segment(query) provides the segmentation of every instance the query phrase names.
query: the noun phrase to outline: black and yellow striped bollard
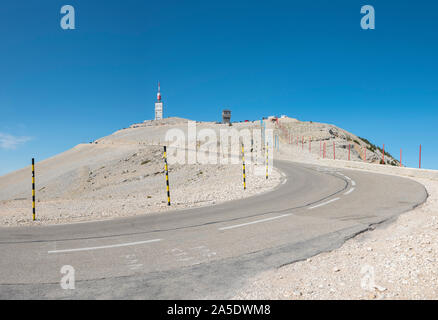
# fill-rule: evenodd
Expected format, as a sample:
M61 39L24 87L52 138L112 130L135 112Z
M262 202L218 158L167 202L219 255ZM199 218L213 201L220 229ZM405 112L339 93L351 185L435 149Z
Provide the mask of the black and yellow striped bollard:
M166 183L167 194L168 202L168 206L170 206L171 205L170 198L169 179L168 176L168 166L167 161L166 146L164 146L164 157L165 165Z
M245 169L245 165L244 150L244 146L242 143L242 155L243 171L243 182L244 190L246 190L246 182Z
M36 219L36 215L35 200L35 165L34 158L32 158L32 205L33 221L37 220Z

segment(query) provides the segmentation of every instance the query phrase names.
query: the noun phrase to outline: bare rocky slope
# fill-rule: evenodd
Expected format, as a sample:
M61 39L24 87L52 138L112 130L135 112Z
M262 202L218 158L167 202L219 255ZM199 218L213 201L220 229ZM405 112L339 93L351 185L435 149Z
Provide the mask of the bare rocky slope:
M271 121L279 133L283 143L302 147L303 150L308 151L310 146L310 151L312 154L322 158L324 157L324 143L326 148L325 158L330 159L336 158L338 160L348 160L348 154L350 149L350 160L355 161L363 161L369 163L384 163L388 165L399 166L400 162L386 151L383 158L383 148L375 145L364 138L359 137L352 133L330 124L311 122L302 122L295 119L287 118L283 119L279 119L278 123ZM336 148L333 152L333 144Z
M0 225L47 224L114 218L203 205L209 205L252 195L271 189L280 182L280 174L274 170L267 182L264 176L256 173L264 170L264 155L261 151L260 142L255 141L251 147L246 146L247 153L250 148L259 158L252 156L253 164L247 159L247 189L243 193L242 178L242 168L240 154L240 141L234 150L239 164L175 164L169 166L171 196L172 206L168 208L165 187L163 152L166 133L171 129L177 129L187 135L189 120L173 117L158 121L150 120L138 123L88 144L80 144L70 150L36 164L37 222L31 222L31 211L30 166L0 177ZM363 161L362 149L367 148L366 158L367 162L378 162L381 158L381 151L365 140L335 126L320 123L304 122L285 117L277 122L268 119L266 129L272 129L275 135L280 135L281 152L286 153L294 148L302 150L300 157L320 158L319 143L326 143L326 158L332 157L332 142L336 147L336 159L347 159L348 144L352 144L351 153L351 160ZM213 130L219 138L220 131L225 129L248 130L261 129L260 121L235 123L231 126L213 122L196 122L197 133L203 129ZM397 165L397 161L388 155L384 162ZM202 145L197 140L195 149ZM258 165L253 163L259 161Z
M167 198L163 154L164 136L169 129L176 128L187 130L187 120L179 118L169 118L159 121L147 121L116 132L89 144L81 144L52 158L36 163L37 222L31 222L31 168L27 167L0 177L0 226L52 224L123 217L213 204L249 196L272 189L280 182L281 175L273 169L268 181L262 176L255 174L255 166L248 164L246 172L246 190L243 190L242 164L169 164L169 173L171 200L171 208L167 204ZM210 123L198 123L198 128L226 128L225 125ZM251 123L240 126L251 128Z

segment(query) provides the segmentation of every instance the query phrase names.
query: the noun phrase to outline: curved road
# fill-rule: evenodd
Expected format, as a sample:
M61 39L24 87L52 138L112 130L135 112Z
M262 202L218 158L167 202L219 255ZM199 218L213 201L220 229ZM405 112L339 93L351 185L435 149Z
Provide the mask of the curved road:
M260 195L214 206L107 221L40 227L0 228L0 299L22 298L41 299L51 298L148 299L228 299L251 277L262 271L278 267L338 247L348 238L369 229L370 225L381 223L415 207L426 200L427 192L421 184L405 178L344 169L331 168L280 161L276 161L274 165L284 173L283 182L274 190ZM63 276L60 272L62 265L71 265L75 268L76 290L62 290L59 282Z

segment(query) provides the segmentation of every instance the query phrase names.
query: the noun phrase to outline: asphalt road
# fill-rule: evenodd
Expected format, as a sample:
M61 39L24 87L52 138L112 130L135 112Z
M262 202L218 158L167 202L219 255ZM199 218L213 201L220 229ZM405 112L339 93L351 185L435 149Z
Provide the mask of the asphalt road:
M0 228L0 299L228 299L250 278L260 272L294 262L340 246L346 239L369 229L371 225L382 223L424 202L428 196L425 188L415 181L398 177L344 169L336 169L275 160L275 166L284 173L283 182L274 190L257 196L213 206L106 221L42 227ZM75 269L75 290L63 290L59 282L63 276L60 271L63 265L70 265Z

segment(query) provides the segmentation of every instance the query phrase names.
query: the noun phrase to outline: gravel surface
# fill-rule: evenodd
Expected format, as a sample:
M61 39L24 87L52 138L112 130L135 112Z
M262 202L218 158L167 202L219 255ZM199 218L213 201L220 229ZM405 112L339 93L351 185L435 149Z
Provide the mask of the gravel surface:
M153 145L162 143L166 126L186 126L178 118L171 121L140 123L99 140L94 144L82 145L37 165L37 222L30 222L31 208L28 168L0 177L0 225L7 226L34 224L49 224L108 219L190 207L208 205L249 196L272 189L280 183L282 175L274 169L267 182L263 176L254 175L254 165L247 165L247 191L242 190L242 165L172 165L169 172L172 207L168 208L166 202L165 181L161 146ZM234 299L437 299L438 284L438 183L436 179L417 178L410 170L409 176L423 184L430 195L426 203L392 221L378 227L373 231L364 233L348 241L339 249L257 275L236 295ZM327 158L332 157L330 143L336 142L336 158L346 160L348 155L345 147L352 142L351 160L363 161L363 148L369 145L349 133L330 125L298 122L292 118L282 124L281 148L276 157L309 163L345 167L345 162L324 161L319 158L319 141L327 142ZM313 142L311 152L306 145L289 144L289 132L293 137L293 141L304 136ZM377 150L367 153L367 162L378 162L382 154ZM388 174L399 174L403 168L387 167ZM215 124L199 123L201 127L211 127ZM252 124L241 124L248 128ZM382 173L382 165L377 170ZM368 165L365 169L373 171Z
M54 198L41 196L37 203L37 221L31 221L31 199L17 200L6 200L0 201L0 225L6 226L51 224L108 219L113 218L141 215L149 213L217 204L223 202L247 197L270 190L279 184L281 176L275 169L271 174L270 180L266 181L265 176L254 175L254 166L247 167L246 183L247 189L243 190L241 165L214 166L210 165L186 165L170 169L169 176L171 196L171 208L167 204L167 197L164 172L162 168L157 167L153 173L145 173L142 169L135 172L130 171L123 175L123 179L118 175L114 174L104 179L104 169L99 172L89 172L90 178L84 189L84 193L72 194L67 198L62 196ZM41 194L49 194L50 186L40 191ZM100 179L110 180L104 185L100 183Z
M351 166L357 169L403 176L416 180L426 187L429 197L425 203L415 209L381 225L377 226L375 230L363 233L348 241L341 247L330 252L322 253L306 260L293 263L275 270L268 271L255 276L233 299L438 299L438 178L437 171L412 169L374 164L362 164L362 162L330 161L320 159L317 155L304 151L298 146L283 144L276 157L295 161L343 168Z
M365 139L359 137L345 130L330 124L311 122L304 122L289 118L279 119L279 124L270 124L269 127L273 128L280 137L280 143L282 151L287 152L288 148L292 147L302 156L309 158L321 158L342 160L361 161L365 161L368 163L378 163L382 161L388 164L398 166L400 162L385 151L385 156L383 157L383 146L378 146L374 145ZM325 147L325 155L324 152L324 145Z
M167 197L163 153L164 136L169 129L177 127L183 129L187 124L187 120L176 118L170 118L157 122L151 121L118 131L93 143L80 145L59 155L36 164L37 221L32 222L31 181L31 172L30 167L0 177L0 226L55 224L83 221L99 220L139 215L156 212L210 205L250 196L270 190L279 184L282 178L280 173L274 169L270 174L270 178L266 181L264 165L246 164L246 183L247 189L243 191L243 181L241 157L237 154L238 164L169 164L169 176L171 199L171 208L167 204ZM211 123L197 123L200 128L223 129L227 126ZM238 129L241 127L252 128L251 123L233 126ZM237 152L241 149L237 146Z
M253 279L235 298L240 299L438 299L438 182L424 179L416 179L426 186L430 196L426 203L412 211L402 215L395 222L378 227L376 230L362 234L348 241L340 248L331 252L323 253L309 259L291 264L262 274Z

